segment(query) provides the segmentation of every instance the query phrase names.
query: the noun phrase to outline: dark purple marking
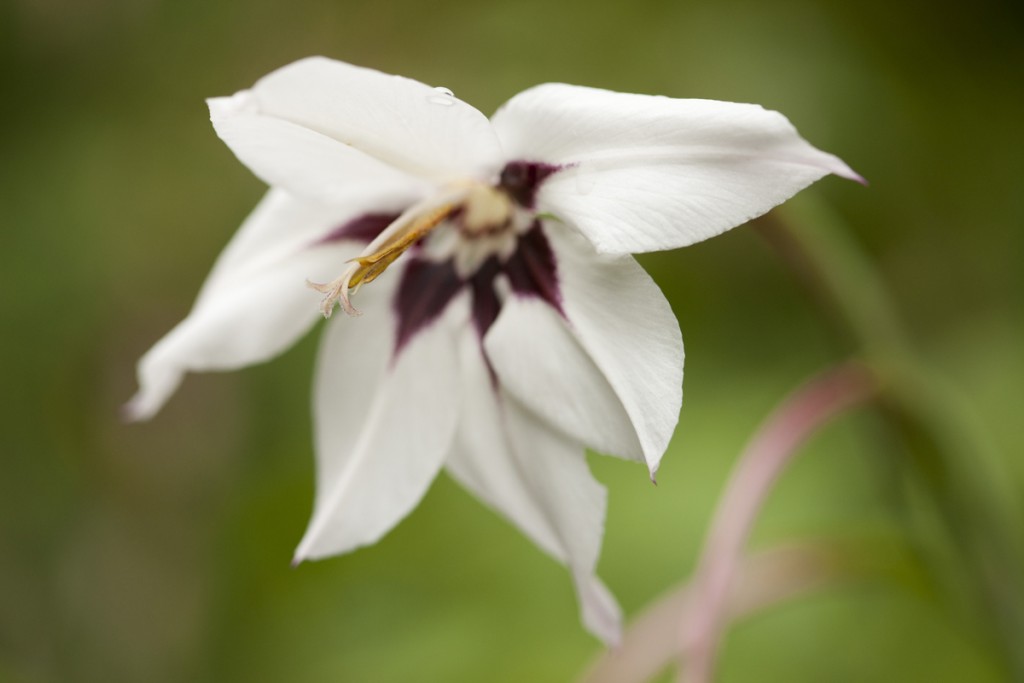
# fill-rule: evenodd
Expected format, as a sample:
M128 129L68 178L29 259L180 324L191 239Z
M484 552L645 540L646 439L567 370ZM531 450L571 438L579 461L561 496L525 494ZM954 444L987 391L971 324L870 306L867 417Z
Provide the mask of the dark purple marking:
M407 255L408 263L402 275L393 304L398 320L395 352L396 356L417 332L424 329L441 316L449 303L466 287L471 293L471 320L481 341L500 313L501 304L495 286L495 279L503 273L507 276L513 293L518 296L535 296L548 303L563 316L555 255L538 220L531 229L519 237L516 249L504 264L495 256L491 256L467 279L460 278L451 259L439 262L432 261L413 255Z
M500 310L500 302L494 287L494 281L502 268L496 257L491 256L471 278L468 283L472 293L472 320L481 340L496 319Z
M561 304L561 294L559 289L555 256L539 222L535 221L531 229L520 237L516 250L504 265L504 271L507 275L512 289L517 294L523 296L537 296L549 304L564 316Z
M534 208L537 190L540 184L550 175L560 170L563 167L541 162L514 161L508 163L501 172L499 185L521 206L528 209Z
M393 305L398 318L395 354L397 355L415 333L425 328L440 316L450 301L458 294L464 283L457 275L453 261L434 262L415 257L411 257L402 275Z
M359 216L337 227L316 242L319 244L325 244L343 240L351 240L369 243L398 218L399 214L368 213Z

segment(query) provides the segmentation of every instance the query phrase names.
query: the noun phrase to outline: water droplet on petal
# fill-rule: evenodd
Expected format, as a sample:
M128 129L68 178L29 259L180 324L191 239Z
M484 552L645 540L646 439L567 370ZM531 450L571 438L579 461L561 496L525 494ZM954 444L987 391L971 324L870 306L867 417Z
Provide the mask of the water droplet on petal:
M453 90L443 87L436 87L433 94L427 97L430 103L446 106L451 106L455 101Z

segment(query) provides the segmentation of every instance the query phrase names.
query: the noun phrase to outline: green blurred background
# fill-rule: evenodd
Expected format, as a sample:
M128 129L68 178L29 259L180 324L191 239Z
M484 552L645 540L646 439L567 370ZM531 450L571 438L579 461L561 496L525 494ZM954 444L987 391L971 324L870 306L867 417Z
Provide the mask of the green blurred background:
M0 7L0 380L0 681L571 681L600 649L581 629L567 573L444 476L412 515L375 547L291 570L288 563L311 509L314 476L308 400L316 333L276 361L238 373L192 377L153 423L124 426L118 408L134 391L134 362L186 313L208 267L264 189L213 134L202 99L246 88L261 75L301 56L321 54L446 86L488 114L513 93L542 81L563 81L637 92L755 102L784 112L813 144L840 155L872 182L868 189L830 177L806 191L844 216L885 279L925 363L954 388L976 428L998 453L1010 489L1024 492L1022 249L1024 218L1024 16L1020 4L987 0L973 3L719 0L421 2L126 0L6 0ZM644 259L679 315L687 347L686 405L655 489L641 467L593 455L592 467L611 492L601 573L632 615L691 571L716 497L745 439L784 393L849 350L829 330L811 296L755 230L742 228L705 244ZM911 570L902 580L869 577L754 617L730 632L721 672L723 681L999 681L990 645ZM757 528L753 545L824 535L864 545L866 565L904 564L902 505L887 475L887 458L856 417L827 429L783 478Z

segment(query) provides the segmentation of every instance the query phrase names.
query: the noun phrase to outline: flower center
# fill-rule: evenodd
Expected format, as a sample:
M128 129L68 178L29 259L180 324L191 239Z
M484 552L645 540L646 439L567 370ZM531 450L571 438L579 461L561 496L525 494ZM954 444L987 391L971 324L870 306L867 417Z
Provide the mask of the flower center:
M442 258L429 254L429 248L409 255L399 281L392 305L397 318L395 355L420 331L430 326L456 297L469 291L470 319L481 341L497 318L506 296L538 298L564 316L556 258L539 219L533 218L525 231L505 233L505 243L509 245L507 251L492 251L471 269L461 268L459 262L461 250Z
M349 298L360 286L371 282L408 249L432 233L441 225L451 223L457 230L454 237L467 248L460 248L459 244L447 246L462 256L463 268L472 268L489 255L501 249L502 238L514 236L517 211L512 198L505 189L474 181L449 185L437 195L414 205L403 213L374 238L337 279L325 284L306 283L312 288L326 295L321 304L322 315L329 317L337 303L350 315L358 315Z
M373 232L385 217L377 214L365 216L332 232L324 241L366 233L376 234L364 250L338 278L327 284L318 284L307 281L307 285L326 295L321 304L321 312L329 318L336 303L351 315L358 315L349 298L360 286L373 281L409 248L430 236L424 245L436 260L452 262L457 277L468 280L495 255L504 263L513 256L521 237L536 228L535 203L537 190L544 181L563 167L535 161L509 161L501 172L498 184L493 186L472 179L445 186L438 194L412 206L377 232ZM450 229L437 230L442 225Z
M514 207L511 198L504 190L486 185L480 184L472 187L462 207L458 222L458 227L467 237L473 237L505 231L510 227L514 214Z

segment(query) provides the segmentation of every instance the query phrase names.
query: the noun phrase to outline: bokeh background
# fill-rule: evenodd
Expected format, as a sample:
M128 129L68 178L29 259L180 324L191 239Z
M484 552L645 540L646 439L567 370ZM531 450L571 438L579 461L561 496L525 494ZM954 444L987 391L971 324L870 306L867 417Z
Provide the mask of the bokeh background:
M322 54L445 86L488 114L513 93L542 81L562 81L627 91L757 102L786 113L812 143L840 155L872 182L868 189L830 177L806 191L842 215L886 282L923 362L954 391L993 450L1010 489L1024 493L1022 261L1024 217L1024 16L1018 3L996 0L957 3L819 0L655 0L395 1L5 0L0 12L0 681L485 681L572 680L601 649L580 627L568 574L444 476L410 517L375 547L293 569L288 564L311 509L314 477L308 401L316 333L275 361L237 373L191 377L162 413L149 424L124 425L118 408L135 390L133 362L186 312L210 264L264 189L212 133L203 99L240 90L270 70L308 54ZM592 469L611 491L601 573L631 615L686 577L693 567L713 504L745 439L786 391L847 353L799 280L754 229L742 228L690 249L643 258L679 315L688 353L685 408L655 489L642 467L592 455ZM722 681L1000 681L990 643L909 570L901 580L869 576L736 624L723 651ZM856 418L841 421L815 439L777 487L755 532L756 548L793 538L827 537L864 545L867 564L913 563L897 494L886 477L886 458Z

